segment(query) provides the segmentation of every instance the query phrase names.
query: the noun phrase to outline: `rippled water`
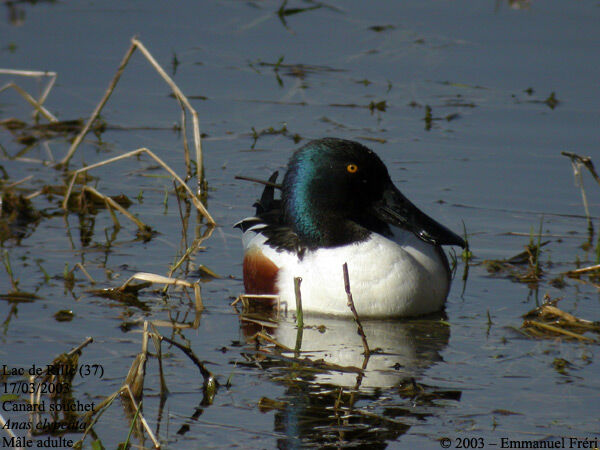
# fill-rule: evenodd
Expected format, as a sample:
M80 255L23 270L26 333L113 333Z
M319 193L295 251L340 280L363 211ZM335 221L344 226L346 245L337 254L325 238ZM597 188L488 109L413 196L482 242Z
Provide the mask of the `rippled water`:
M59 76L44 106L62 120L87 119L102 96L136 34L198 110L209 192L207 206L219 226L174 276L200 283L205 310L196 316L191 292L171 288L165 296L157 284L127 302L99 296L91 290L118 287L136 271L164 275L206 229L191 206L176 201L171 180L148 156L93 170L88 184L109 195L125 194L133 202L129 210L158 233L145 242L126 218L117 231L106 208L85 216L61 211L60 196L37 195L32 202L41 215L23 228L2 231L4 267L0 274L1 363L15 369L47 364L91 335L95 341L84 348L79 363L102 365L104 377L73 377L73 397L83 403L99 402L120 387L142 344L143 320L179 323L182 328L159 326L159 332L189 346L221 384L216 393L206 390L197 366L179 350L163 343L163 370L169 394L161 403L159 365L153 356L147 361L143 409L146 420L165 448L345 446L439 448L441 438L482 438L487 447L502 441L598 437L600 426L597 344L559 339L532 339L519 332L525 314L550 296L567 312L592 321L600 321L598 289L591 279L560 278L567 270L596 263L597 233L590 237L580 193L566 151L589 156L598 164L600 8L596 2L487 1L335 2L212 1L200 2L4 2L0 62L2 68L55 71ZM299 352L257 345L250 339L261 327L229 305L242 290L240 235L231 225L250 213L262 187L234 179L237 174L262 178L283 167L294 148L323 135L358 140L375 150L387 164L392 179L415 204L458 233L465 223L474 257L467 274L461 256L444 316L417 320L364 322L369 346L378 349L367 361L353 321L307 316ZM138 51L101 114L107 128L99 137L90 132L69 165L71 170L141 147L148 147L184 176L180 110L168 88ZM64 173L42 162L62 159L74 134L47 134L35 129L11 130L0 128L2 187L32 175L18 187L25 195L66 181ZM541 282L514 282L507 272L490 273L484 261L509 258L521 252L542 224ZM116 400L93 428L106 449L126 440L133 414ZM12 90L0 92L0 121L15 118L32 125L31 108ZM292 316L265 328L279 343L294 349L299 338ZM593 224L599 227L600 188L585 169L581 169ZM46 81L0 74L2 85L12 80L37 96ZM81 263L96 283L76 269L74 283L65 282L63 272ZM3 417L24 424L28 414L3 410ZM63 323L54 316L61 310L72 310L72 320ZM22 379L17 375L1 379L1 390ZM15 298L14 290L36 295ZM209 278L200 264L219 276ZM183 234L181 215L188 218ZM522 275L528 265L513 269ZM141 443L136 430L131 441Z

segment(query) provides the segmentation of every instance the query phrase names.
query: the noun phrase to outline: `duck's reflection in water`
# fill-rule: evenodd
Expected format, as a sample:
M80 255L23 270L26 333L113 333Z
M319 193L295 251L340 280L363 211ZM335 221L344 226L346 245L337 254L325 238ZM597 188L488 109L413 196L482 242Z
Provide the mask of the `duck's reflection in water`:
M442 360L440 354L448 344L451 329L441 316L415 320L364 320L362 324L371 354L365 357L363 341L353 320L313 316L304 318L304 328L300 334L294 322L281 319L268 325L263 321L261 326L250 317L241 315L242 332L253 350L245 354L250 365L263 367L273 380L286 386L285 395L276 399L262 398L259 406L262 411L275 410L275 430L286 437L279 440L279 448L290 448L309 445L332 446L367 446L371 448L382 448L408 430L413 423L440 412L451 400L460 400L460 392L423 385L418 380L428 368Z

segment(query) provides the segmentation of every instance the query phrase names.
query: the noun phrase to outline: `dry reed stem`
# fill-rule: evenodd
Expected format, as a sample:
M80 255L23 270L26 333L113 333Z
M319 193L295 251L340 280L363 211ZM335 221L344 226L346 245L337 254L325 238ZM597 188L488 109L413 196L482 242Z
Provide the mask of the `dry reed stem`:
M128 385L132 385L135 392L136 397L140 397L143 390L143 384L145 376L145 365L147 361L147 356L142 352L137 354L135 359L133 360L127 375L125 383Z
M89 131L93 123L99 115L101 111L111 95L136 47L133 43L127 51L119 66L115 75L111 81L108 88L100 102L95 109L82 130L73 141L66 155L58 164L59 167L67 164L71 158L85 136Z
M576 276L585 273L596 271L600 271L600 264L596 265L595 265L577 269L571 270L564 273L566 275L571 277L572 276Z
M365 356L370 355L370 351L366 337L361 323L356 310L350 288L350 284L347 263L343 263L343 273L345 290L346 292L348 301L347 304L351 311L354 317L358 330L358 334L361 336L362 342L365 352L364 351Z
M160 340L158 336L159 334L158 330L153 322L151 322L150 325L152 332L150 335L152 339L155 348L156 356L157 361L158 359L159 371L159 377L160 381L161 389L160 393L162 398L169 393L164 376L164 373L162 361L162 345Z
M148 342L149 338L148 325L148 321L144 321L143 337L142 342L142 353L143 351L146 355L148 351Z
M8 185L3 188L5 191L13 188L19 185L28 181L34 177L33 175L30 175L18 181L12 183Z
M78 136L76 137L64 158L60 161L59 166L66 165L85 136L89 131L93 122L98 116L114 90L124 70L135 50L139 49L153 67L171 88L177 100L187 108L192 116L194 143L196 153L197 175L197 193L201 194L201 189L203 174L203 160L198 115L183 93L140 41L134 37L131 41L131 45L128 49L106 91L104 96L88 120L88 121ZM186 156L186 162L190 159ZM188 165L188 173L191 171ZM184 123L182 128L186 129Z
M105 205L110 214L112 220L115 228L118 231L121 227L120 223L110 203L107 199L109 197L105 197L104 200Z
M181 265L195 250L199 249L202 242L203 242L211 236L214 230L215 226L208 226L206 230L203 235L199 238L195 239L191 245L187 249L183 256L177 261L169 271L168 276L170 277Z
M113 208L118 210L120 212L130 220L142 231L144 231L150 228L133 215L120 205L111 198L102 194L95 189L89 186L82 186L82 192L87 191L98 198L104 201L108 205Z
M547 315L556 316L564 319L565 321L570 322L576 325L581 325L585 326L594 324L591 321L579 318L556 307L551 305L543 305L541 308L541 315Z
M213 377L212 373L207 369L202 361L200 361L191 349L165 336L159 334L158 336L160 340L163 340L174 346L178 348L191 359L194 364L198 367L206 383Z
M590 157L585 157L574 153L562 151L561 154L570 158L570 160L576 182L580 189L581 194L588 227L588 231L590 235L590 240L593 233L593 224L589 209L588 201L583 182L583 179L580 168L582 165L586 167L598 184L600 185L600 178L597 173Z
M160 444L157 440L148 424L140 410L131 390L130 386L127 384L123 387L129 395L129 397L136 411L136 414L138 414L138 418L141 422L144 428L148 434L154 445L154 448L159 449L161 448Z
M49 80L40 97L37 101L29 94L13 83L8 84L0 90L0 92L7 88L12 87L28 102L33 105L37 112L33 115L35 116L39 112L50 122L56 122L59 120L42 106L45 101L56 81L57 73L48 71L33 71L9 69L0 69L0 74L39 78L44 77L49 77Z
M141 398L143 391L145 375L145 368L148 357L148 322L144 320L144 327L142 339L142 350L136 357L132 363L125 380L124 386L128 387L134 398Z
M93 342L93 338L91 337L87 337L83 342L76 347L71 350L67 354L68 357L72 357L75 353L79 352L88 345Z
M0 74L13 75L38 78L43 77L49 77L49 80L40 97L37 101L40 106L45 102L50 92L56 81L57 77L57 73L49 71L30 71L26 70L4 69L0 69Z
M178 97L177 99L182 110L181 117L181 130L183 141L184 157L185 163L187 170L186 177L186 181L191 178L191 165L189 149L188 141L187 136L187 125L186 127L187 118L185 109L184 105Z
M271 343L287 352L294 352L294 349L292 349L279 342L273 338L262 332L258 332L250 338L252 339L250 340L258 340L258 338L260 338L266 341Z
M259 318L253 317L246 315L243 314L239 317L241 321L256 324L266 328L274 328L278 326L278 323L274 321L270 321L269 319L263 320Z
M302 277L294 277L294 288L296 303L297 327L301 330L304 326L303 315L302 302L301 291L301 287Z
M42 190L38 190L24 197L26 198L24 199L31 200L43 194L44 193Z
M586 192L584 186L583 178L581 173L580 166L580 162L578 162L572 158L571 161L572 166L576 183L579 186L581 194L585 213L588 224L588 230L593 230L593 228Z
M198 313L202 312L204 308L201 293L199 281L193 284L195 302L196 312Z
M55 365L58 361L59 362L62 355L66 355L67 358L71 358L77 353L94 341L93 337L88 337L77 346L73 348L66 354L61 354L55 358L54 358L52 362L49 366ZM35 375L34 379L46 377L48 374L48 370L47 368L39 374Z
M118 288L120 290L124 290L133 280L148 281L152 283L156 283L168 285L188 287L194 289L195 304L197 312L201 312L204 309L200 289L199 282L192 283L185 280L163 276L155 274L142 272L138 272L130 277L123 285Z
M57 364L63 365L64 358L71 360L75 354L80 353L83 348L93 342L93 337L88 337L77 346L73 348L67 353L62 353L53 359L51 363L47 365L47 368L40 373L35 375L30 375L29 380L31 385L35 386L38 379L41 379L40 384L43 384L49 380L53 384L57 376L48 374L48 366L54 366ZM39 405L41 402L42 389L37 389L37 388L30 391L30 405ZM32 429L37 430L37 423L40 416L40 412L31 412L31 419Z
M12 160L10 161L14 161L26 163L31 163L45 166L49 163L46 161L41 159L20 157L15 157L10 159ZM28 152L35 144L31 144L31 145L24 149L24 153Z
M297 330L295 346L294 351L294 356L297 357L299 356L301 349L303 337L304 323L301 292L301 287L302 277L294 277L294 289L296 305L296 314Z
M574 323L579 323L580 319L573 315L564 311L563 311L556 307L551 305L542 305L537 311L541 317L548 316L553 317L557 317L562 318L568 322Z
M581 164L585 166L588 170L597 183L600 184L600 177L596 171L590 156L582 156L571 152L567 152L563 151L561 154L570 158L572 164Z
M148 281L154 283L188 287L193 288L193 283L184 280L173 278L163 276L150 273L142 272L138 272L131 276L119 289L123 290L134 280Z
M187 185L171 168L149 149L145 148L140 148L124 154L78 169L74 171L62 204L63 209L67 209L68 200L70 196L78 174L124 159L135 156L141 153L146 153L160 165L185 189L193 203L199 211L207 220L210 225L216 225L216 223L202 203L193 193Z
M10 82L6 84L0 89L0 93L11 88L13 89L31 105L50 122L58 122L58 119L37 101L26 91L19 86L15 83Z
M192 117L194 143L196 154L198 196L201 192L201 187L203 175L203 161L200 130L199 125L198 115L195 109L192 107L187 98L160 65L156 61L150 53L140 41L135 38L132 39L132 44L137 46L147 59L164 80L171 88L177 99L189 110Z
M108 408L112 405L116 397L120 395L124 388L123 386L116 391L114 393L107 397L100 403L96 409L84 414L83 419L84 422L87 422L87 420L93 418L88 425L85 430L81 439L77 442L83 443L84 440L89 432Z
M36 389L37 391L36 395L31 394L30 399L30 403L33 405L39 405L41 402L41 389ZM35 385L37 378L42 378L43 381L49 378L47 373L45 370L42 375L30 375L29 380L31 385ZM32 418L32 428L34 428L37 421L41 416L39 412L32 412L31 416Z
M30 399L32 405L41 405L41 389L36 389L37 392L35 398L32 393ZM32 412L31 419L32 417L31 423L32 421L32 428L36 428L37 423L41 416L40 412ZM30 375L29 379L31 384L35 385L37 377L43 378L42 376L34 375ZM47 372L43 372L43 377L46 378L47 376Z
M556 326L562 329L569 328L575 329L579 334L586 331L592 331L600 334L600 323L579 318L556 307L554 304L557 300L552 303L548 302L522 316L525 319L530 319L536 317L543 319L545 324L551 324L551 326Z
M593 339L580 334L569 331L562 328L551 325L537 321L533 320L525 320L522 327L536 327L541 329L545 331L549 331L571 337L580 340L588 341L593 342L597 342Z
M241 301L243 302L245 300L253 298L262 299L271 299L275 300L280 298L279 295L265 294L240 294L230 305L230 306L234 306Z
M84 274L87 277L91 284L96 284L95 280L94 280L81 263L76 263L73 270L73 272L75 268L79 268Z
M254 182L257 183L267 186L269 186L273 187L277 189L281 189L282 185L281 184L268 181L246 176L237 175L233 178L235 179Z

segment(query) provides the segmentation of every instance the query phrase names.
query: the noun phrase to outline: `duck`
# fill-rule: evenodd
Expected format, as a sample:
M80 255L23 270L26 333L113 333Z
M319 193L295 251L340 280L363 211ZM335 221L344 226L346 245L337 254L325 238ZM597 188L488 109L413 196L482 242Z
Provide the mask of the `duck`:
M301 311L319 315L352 316L345 287L343 269L346 264L354 306L359 317L376 318L414 317L439 311L444 308L451 284L451 273L447 257L441 246L466 246L462 238L420 210L393 184L386 166L375 152L358 142L329 137L310 141L294 152L289 161L281 184L277 184L278 172L274 172L266 183L261 198L254 205L256 213L234 225L242 231L244 288L247 295L271 294L278 297L279 304L292 311L296 311L295 278L301 277ZM275 197L275 189L282 191L279 199Z

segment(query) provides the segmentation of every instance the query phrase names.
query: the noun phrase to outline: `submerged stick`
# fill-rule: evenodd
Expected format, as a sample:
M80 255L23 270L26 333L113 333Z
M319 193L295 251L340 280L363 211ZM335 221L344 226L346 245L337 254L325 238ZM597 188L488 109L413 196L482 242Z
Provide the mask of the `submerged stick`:
M347 304L351 311L353 315L358 328L357 332L361 337L366 356L370 355L370 351L366 337L355 307L351 291L347 263L343 263L343 267L344 285L348 300Z

